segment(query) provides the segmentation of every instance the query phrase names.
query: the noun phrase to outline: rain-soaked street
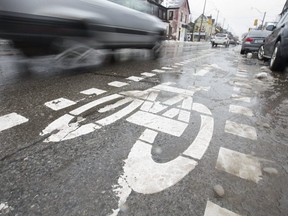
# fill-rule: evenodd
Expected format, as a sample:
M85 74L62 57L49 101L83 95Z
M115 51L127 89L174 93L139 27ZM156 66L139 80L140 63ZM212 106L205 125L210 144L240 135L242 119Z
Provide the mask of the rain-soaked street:
M112 57L108 55L105 63L97 67L68 70L59 70L50 59L33 59L28 62L13 52L1 51L0 64L0 215L45 215L49 216L78 215L126 215L137 216L152 215L211 216L216 215L285 216L288 211L288 98L288 73L272 73L263 62L240 55L240 46L210 48L210 43L190 43L166 42L163 57L158 60L151 60L148 52L139 50L119 51L111 63Z

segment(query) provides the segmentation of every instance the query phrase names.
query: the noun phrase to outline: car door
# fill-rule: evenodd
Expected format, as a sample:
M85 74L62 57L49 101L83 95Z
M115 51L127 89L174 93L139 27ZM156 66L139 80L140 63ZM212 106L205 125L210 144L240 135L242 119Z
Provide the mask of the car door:
M281 33L282 29L282 26L285 25L285 20L287 19L288 15L288 13L286 13L280 20L277 24L276 27L270 36L268 36L265 40L265 55L270 56L272 56L273 50L274 52L274 47L278 39L278 37Z

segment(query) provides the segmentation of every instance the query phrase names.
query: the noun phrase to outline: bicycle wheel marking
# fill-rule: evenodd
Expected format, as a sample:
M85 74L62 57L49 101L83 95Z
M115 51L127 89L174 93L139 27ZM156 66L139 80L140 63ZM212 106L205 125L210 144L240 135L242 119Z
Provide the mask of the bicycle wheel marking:
M198 164L197 160L202 158L208 147L212 138L214 127L214 120L210 110L202 104L194 103L192 96L196 91L204 88L196 88L194 91L176 88L177 87L159 85L153 88L160 90L171 92L179 94L179 95L170 99L166 100L163 104L175 105L180 109L172 108L160 115L159 112L152 114L148 108L144 111L141 109L126 119L127 121L147 128L135 143L132 148L125 162L123 169L123 173L118 180L118 185L114 186L114 191L119 198L118 209L113 210L113 215L117 215L120 210L122 205L124 205L132 190L144 194L151 194L160 192L174 185L180 181L194 169ZM154 141L159 133L164 133L178 137L182 135L188 126L188 123L190 119L191 111L199 112L201 119L201 124L199 132L188 148L180 155L176 158L166 163L158 163L154 161L151 154ZM149 102L152 104L163 105L159 102ZM178 120L174 119L178 114ZM182 102L179 106L176 105ZM150 133L152 137L149 138Z

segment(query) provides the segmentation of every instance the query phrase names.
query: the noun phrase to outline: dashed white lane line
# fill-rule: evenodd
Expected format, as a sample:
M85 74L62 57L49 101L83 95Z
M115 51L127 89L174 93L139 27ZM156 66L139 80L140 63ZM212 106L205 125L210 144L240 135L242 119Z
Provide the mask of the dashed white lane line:
M174 68L168 67L163 67L160 69L167 70L172 70Z
M105 93L107 91L95 88L90 88L92 89L88 89L80 92L81 94L90 95L95 95L93 94L98 95Z
M46 106L53 110L57 111L68 107L76 104L76 102L63 98L60 98L56 99L52 101L46 102L45 105Z
M208 201L206 207L205 211L204 216L241 216L231 211L221 207L215 204L210 201Z
M238 82L234 82L234 85L245 88L251 89L252 88L251 85L247 84L248 83Z
M246 78L248 77L248 75L240 73L236 73L236 75L237 77Z
M257 183L262 179L261 176L262 176L261 165L258 158L235 151L221 147L218 156L216 164L216 169L220 170L241 178L247 180Z
M156 75L157 74L146 72L140 74L143 76L148 77L152 77Z
M0 132L5 130L27 122L29 121L28 119L16 113L11 113L0 117Z
M116 81L108 83L109 86L118 87L119 88L130 84L123 82Z
M127 79L133 81L138 82L144 79L143 77L131 76L125 79Z
M253 116L253 113L251 109L247 108L242 106L230 105L229 110L229 112L237 114L245 115L251 117Z
M181 63L175 63L175 65L179 66L183 66L185 64Z
M251 97L247 97L238 95L236 94L232 94L232 96L233 100L245 102L250 103L251 101Z
M257 140L257 133L255 128L251 126L245 124L241 124L227 120L225 126L225 132L228 133L238 136L253 140Z
M155 69L153 70L152 71L152 72L161 73L165 73L167 71L163 70Z

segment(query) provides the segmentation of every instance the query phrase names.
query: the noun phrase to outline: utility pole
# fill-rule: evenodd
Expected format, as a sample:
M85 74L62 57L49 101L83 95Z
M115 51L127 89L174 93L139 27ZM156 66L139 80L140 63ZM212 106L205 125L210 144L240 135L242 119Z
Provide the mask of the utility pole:
M199 31L198 40L200 43L200 35L203 23L203 19L206 7L206 0L205 0L204 5L203 11L201 19L200 27Z
M264 23L266 15L266 12L264 12L264 14L262 22L262 31L264 28Z
M219 10L217 8L217 15L215 25L215 33L216 31L218 20L219 14Z

